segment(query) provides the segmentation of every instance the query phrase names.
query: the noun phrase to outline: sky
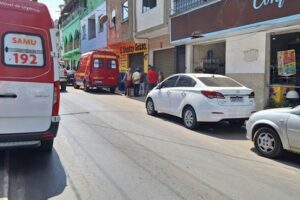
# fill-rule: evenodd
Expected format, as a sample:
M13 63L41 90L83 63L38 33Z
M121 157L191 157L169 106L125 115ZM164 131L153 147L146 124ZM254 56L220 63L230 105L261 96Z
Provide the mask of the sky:
M60 11L59 6L61 4L63 4L63 0L38 0L38 2L46 4L51 14L53 20L54 20L58 19L60 15Z

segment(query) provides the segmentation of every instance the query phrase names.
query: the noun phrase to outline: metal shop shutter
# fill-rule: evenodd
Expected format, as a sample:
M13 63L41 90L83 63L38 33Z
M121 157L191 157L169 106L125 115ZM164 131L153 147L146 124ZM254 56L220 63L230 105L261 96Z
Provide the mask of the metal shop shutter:
M162 71L165 78L173 74L175 74L175 50L173 47L172 49L168 49L164 50L154 51L154 66L155 66L157 71Z

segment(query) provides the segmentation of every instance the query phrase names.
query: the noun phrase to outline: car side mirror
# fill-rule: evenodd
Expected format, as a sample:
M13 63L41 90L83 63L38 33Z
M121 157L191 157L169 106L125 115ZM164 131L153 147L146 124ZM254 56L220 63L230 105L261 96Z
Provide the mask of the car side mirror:
M300 110L298 109L291 112L293 113L291 114L300 115Z
M158 84L156 88L156 89L160 89L159 90L162 88L162 84Z

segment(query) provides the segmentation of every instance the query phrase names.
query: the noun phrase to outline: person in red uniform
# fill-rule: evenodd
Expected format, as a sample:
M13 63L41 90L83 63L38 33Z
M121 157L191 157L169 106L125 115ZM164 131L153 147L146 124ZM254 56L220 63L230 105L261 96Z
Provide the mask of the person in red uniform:
M148 90L149 88L149 91L153 89L155 87L156 87L158 80L158 74L153 66L150 65L148 66L149 70L147 76L147 81L149 86Z

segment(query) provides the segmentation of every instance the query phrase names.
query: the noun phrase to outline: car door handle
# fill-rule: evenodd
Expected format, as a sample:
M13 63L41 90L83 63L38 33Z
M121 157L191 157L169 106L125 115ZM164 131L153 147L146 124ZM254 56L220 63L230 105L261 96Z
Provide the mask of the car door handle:
M180 94L184 97L187 95L185 94L187 93L183 92Z
M167 91L167 94L170 95L172 93L169 91Z
M16 94L8 93L6 94L0 94L0 98L17 98L17 95Z

